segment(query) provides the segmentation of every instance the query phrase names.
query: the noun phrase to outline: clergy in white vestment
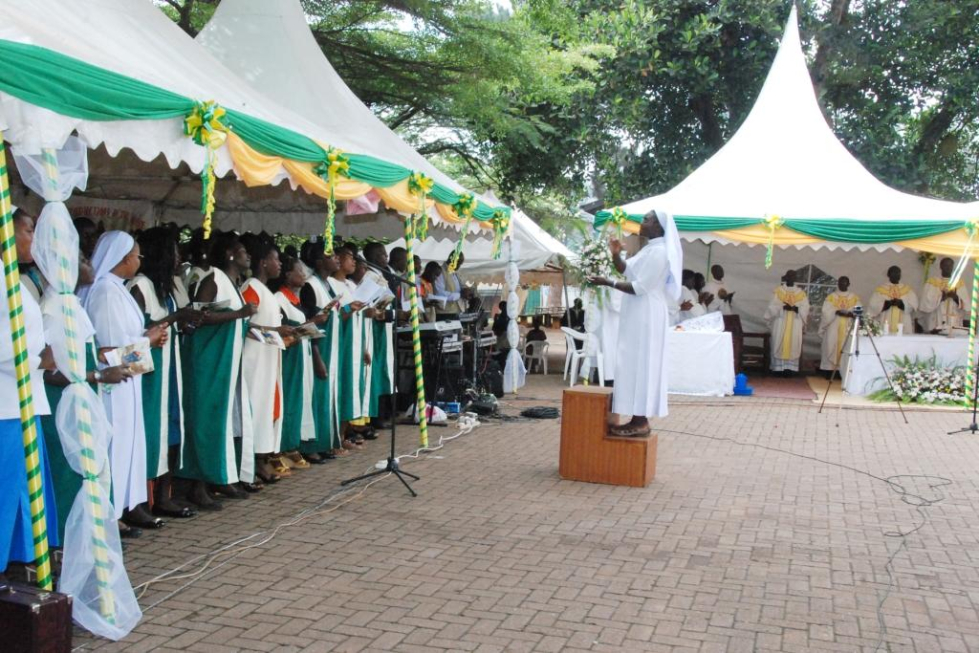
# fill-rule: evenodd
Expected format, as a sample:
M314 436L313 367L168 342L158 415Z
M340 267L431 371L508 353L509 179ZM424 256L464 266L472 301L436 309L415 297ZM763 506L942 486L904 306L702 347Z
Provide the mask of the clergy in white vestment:
M622 243L616 239L609 242L615 268L627 279L615 281L600 277L592 278L591 283L610 287L623 293L616 356L616 379L612 412L633 417L628 423L611 428L615 435L630 437L641 437L650 433L648 418L667 416L666 339L669 321L668 300L679 301L681 288L682 251L677 230L671 215L661 211L651 211L644 216L639 235L649 240L638 253L626 262L621 259Z
M950 283L955 262L950 258L943 258L940 262L940 275L929 278L923 289L919 309L922 319L922 327L926 333L949 333L953 327L962 327L964 318L963 302L958 293L962 285L961 279L953 285Z
M841 353L854 320L854 308L860 304L860 298L850 290L850 279L846 276L841 276L838 280L838 289L826 297L822 306L819 333L822 340L820 369L829 372L838 370L841 358Z
M725 272L722 266L714 264L711 268L711 279L706 284L703 290L713 296L711 301L706 308L707 312L715 312L719 311L726 315L732 314L732 303L734 292L725 278Z
M806 293L795 285L796 281L795 271L789 270L783 277L783 283L774 292L764 317L771 327L771 356L770 369L775 372L791 371L798 372L802 350L804 327L808 319L810 306Z
M700 296L694 287L694 271L685 269L682 272L682 285L680 291L680 296L678 300L678 312L676 322L680 322L704 315L706 312L706 308L700 301Z
M95 278L86 295L84 305L95 331L95 337L100 353L149 340L150 345L156 347L165 344L167 330L158 326L146 331L142 310L125 286L126 281L134 277L140 266L139 246L129 234L121 231L108 231L99 238L93 258ZM113 501L116 518L122 518L129 526L157 528L163 525L162 520L152 517L142 505L147 501L147 467L141 383L135 379L111 387L111 392L101 393L110 427L109 452Z
M911 336L914 332L912 317L914 311L918 309L918 298L910 286L901 283L902 272L899 266L892 266L887 271L888 283L876 288L871 298L868 309L869 317L880 320L884 327L884 333L889 335L902 334Z

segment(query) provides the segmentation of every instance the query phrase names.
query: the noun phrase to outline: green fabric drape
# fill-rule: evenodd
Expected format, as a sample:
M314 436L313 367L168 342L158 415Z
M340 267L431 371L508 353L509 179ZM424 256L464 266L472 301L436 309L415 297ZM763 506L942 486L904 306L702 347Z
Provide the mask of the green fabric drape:
M908 221L898 220L886 222L857 220L839 220L789 219L785 225L799 233L827 240L845 242L878 243L911 240L933 236L964 228L966 221L942 221L930 220Z
M784 220L780 228L792 230L802 234L828 241L874 244L918 239L935 236L964 228L967 222L963 220L908 220L874 221L870 220L789 218ZM732 230L763 224L766 220L757 218L696 216L674 215L678 230L703 232ZM598 211L594 225L597 230L608 223L612 216L611 211ZM643 215L629 213L628 218L630 222L641 223Z
M95 121L182 119L193 110L196 101L210 98L188 98L145 82L104 69L39 46L0 40L0 90L29 103L69 117ZM326 150L309 137L259 118L226 107L225 123L250 147L263 154L304 162L318 163L326 159ZM411 173L407 168L366 155L350 153L350 178L377 187L388 187L407 179ZM459 200L460 194L436 183L433 196L437 201L451 206ZM483 221L491 219L494 210L510 211L507 207L481 207L477 209L476 218Z

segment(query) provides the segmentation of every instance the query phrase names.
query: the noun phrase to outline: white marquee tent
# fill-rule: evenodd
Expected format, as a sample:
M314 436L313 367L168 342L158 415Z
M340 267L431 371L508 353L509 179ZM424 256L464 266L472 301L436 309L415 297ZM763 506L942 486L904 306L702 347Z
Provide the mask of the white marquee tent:
M420 170L450 187L458 189L458 185L429 162L382 122L353 92L336 72L314 38L298 0L224 0L196 39L214 56L252 85L255 91L276 99L327 133L343 134L351 149L393 161L414 170ZM515 209L511 215L512 237L518 244L520 269L537 268L560 256L571 258L571 254L562 244L545 232L521 211ZM372 214L343 217L338 223L337 233L344 236L398 238L396 223ZM507 261L491 257L492 243L490 237L471 237L465 247L467 271L489 273L501 271ZM445 261L459 236L457 224L430 231L430 237L415 249L423 259ZM322 223L322 214L312 213L300 233L316 233ZM479 198L492 204L500 204L494 196Z
M875 178L836 138L818 104L801 45L796 12L793 7L779 49L755 105L739 129L717 153L670 191L622 206L628 214L643 214L653 209L664 209L678 216L764 219L770 215L782 218L874 220L892 224L902 220L965 220L979 218L979 203L958 203L922 197L894 190ZM891 265L900 265L906 281L920 293L925 271L910 242L863 244L819 240L783 229L777 235L771 270L764 267L769 230L761 226L729 231L681 231L685 256L684 266L709 276L710 263L722 264L736 293L734 304L746 331L767 331L761 317L782 274L788 269L825 272L829 279L849 275L855 292L867 302L875 287L885 282L885 270ZM928 250L956 257L964 253L964 237L933 246ZM813 357L819 349L814 322L806 337L807 357ZM966 271L966 284L971 283L971 270ZM818 318L818 305L811 315Z
M670 191L622 206L628 213L641 214L655 208L686 216L758 218L774 215L784 218L890 220L943 220L979 218L979 203L958 203L916 196L892 189L873 176L838 140L819 107L800 42L796 10L793 6L778 53L750 114L729 141L713 156ZM688 239L709 237L690 232L683 234Z

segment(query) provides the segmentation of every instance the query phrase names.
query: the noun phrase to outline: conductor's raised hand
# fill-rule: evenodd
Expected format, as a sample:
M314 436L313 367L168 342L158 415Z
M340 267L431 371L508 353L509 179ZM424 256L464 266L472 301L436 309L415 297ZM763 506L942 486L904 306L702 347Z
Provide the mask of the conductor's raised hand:
M620 255L623 249L623 245L621 241L617 239L613 238L609 240L609 249L612 256L615 257Z

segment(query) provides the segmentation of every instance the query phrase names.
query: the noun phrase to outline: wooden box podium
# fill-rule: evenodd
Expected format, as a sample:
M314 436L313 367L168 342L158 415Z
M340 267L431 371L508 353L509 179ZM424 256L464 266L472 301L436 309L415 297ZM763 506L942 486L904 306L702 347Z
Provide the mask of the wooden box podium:
M562 479L638 487L647 487L655 475L657 436L653 434L642 438L610 436L608 422L611 410L612 389L598 386L578 386L564 390L563 397L559 473Z

